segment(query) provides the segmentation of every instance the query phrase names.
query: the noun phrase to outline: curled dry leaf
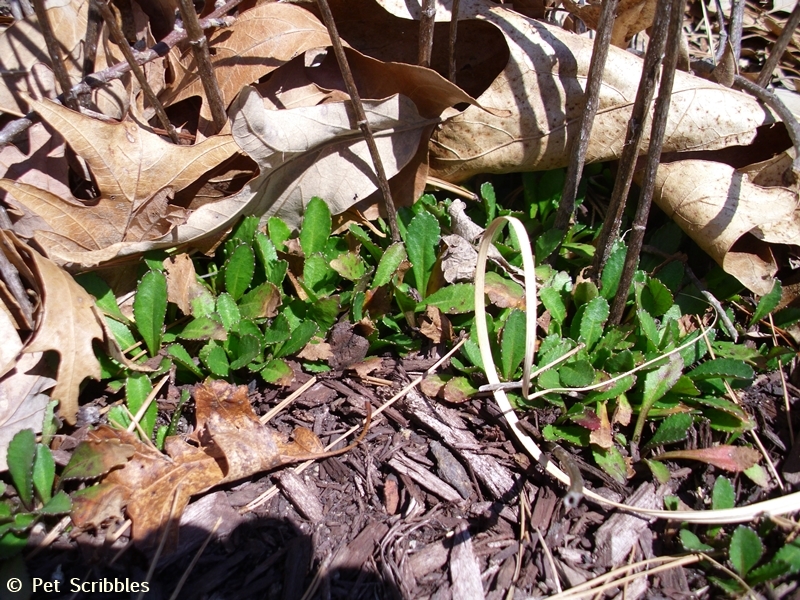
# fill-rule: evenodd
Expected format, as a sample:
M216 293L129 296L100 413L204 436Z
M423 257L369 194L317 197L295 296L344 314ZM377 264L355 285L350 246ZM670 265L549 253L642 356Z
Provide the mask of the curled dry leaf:
M679 450L666 452L656 457L657 460L678 459L694 460L703 462L731 472L742 472L757 464L760 459L761 455L756 449L740 446L720 445L709 448L689 450Z
M212 63L222 96L223 104L227 107L243 87L253 83L308 49L325 47L331 44L326 28L312 13L292 4L272 2L261 4L242 13L231 28L219 28L209 39ZM173 93L164 100L166 105L174 104L188 97L205 95L193 58L190 58L183 72L172 85ZM208 102L204 100L200 116L208 122L212 121ZM173 48L172 55L178 54L178 50Z
M63 136L77 154L85 160L97 183L101 196L89 203L83 203L67 194L62 196L19 181L0 180L0 188L8 193L7 201L32 213L48 227L35 232L34 237L55 261L88 267L113 259L131 245L135 251L142 251L134 242L150 242L163 237L186 218L184 209L169 203L170 192L180 190L194 183L198 178L236 153L236 146L230 136L217 136L194 146L176 146L141 128L129 119L112 123L77 114L62 106L49 101L31 101L32 107ZM32 229L24 216L17 224L21 232ZM161 245L175 245L174 241L164 240Z
M568 142L575 133L583 107L584 88L592 53L592 41L539 21L535 21L485 0L467 0L460 3L459 20L477 19L492 24L503 34L510 53L507 63L485 92L476 99L482 106L509 111L504 116L472 106L444 123L431 139L431 174L449 181L462 181L477 173L551 169L566 166L568 159ZM663 151L710 150L733 145L745 145L754 139L757 126L774 121L771 114L752 98L679 71L676 76ZM587 153L587 162L608 161L619 157L642 69L642 59L616 48L611 48L600 93L599 110L593 128ZM396 17L412 18L408 4L401 0L376 0ZM437 21L450 21L449 2L437 3ZM642 152L647 150L650 125L644 122L645 135Z
M278 433L262 424L252 410L245 386L234 386L222 381L209 381L195 388L196 415L197 421L194 437L199 446L192 445L177 437L167 438L165 445L166 455L143 443L133 434L103 426L88 435L93 443L109 443L115 440L134 449L133 455L121 468L110 471L102 480L103 488L92 496L75 498L72 514L82 517L87 524L94 520L86 518L89 508L108 502L120 508L124 507L133 524L132 533L134 542L143 547L152 547L158 543L166 527L179 520L191 496L201 493L217 485L237 480L287 464L321 451L322 445L313 433L301 428L295 431L295 441L287 442ZM176 548L177 532L172 527L167 535L167 548ZM120 519L123 514L106 514Z
M774 278L780 265L775 255L775 245L797 245L800 238L800 212L797 192L781 187L763 187L752 182L755 176L720 163L694 160L687 160L659 165L656 181L655 200L665 213L675 220L714 260L756 294L764 295L772 289ZM769 175L765 172L760 180L769 182Z

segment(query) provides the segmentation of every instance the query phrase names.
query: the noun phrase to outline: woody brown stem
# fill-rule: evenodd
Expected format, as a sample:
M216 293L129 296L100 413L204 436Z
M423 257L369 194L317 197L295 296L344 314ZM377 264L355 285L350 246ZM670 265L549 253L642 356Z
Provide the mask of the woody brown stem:
M221 91L210 58L207 39L198 19L192 0L180 0L179 6L184 26L187 32L187 38L191 46L200 77L207 99L216 131L220 131L227 121L227 117Z
M383 205L385 209L393 242L400 242L400 235L397 220L397 215L386 175L379 152L360 97L354 81L352 73L327 0L317 0L322 19L329 33L336 58L356 115L357 123L366 141L376 172L379 187L383 196Z
M34 0L33 4L36 15L42 34L44 38L56 80L64 96L65 105L78 112L79 108L75 96L69 93L71 88L70 78L64 63L64 59L57 39L54 34L47 10L45 9L44 0Z

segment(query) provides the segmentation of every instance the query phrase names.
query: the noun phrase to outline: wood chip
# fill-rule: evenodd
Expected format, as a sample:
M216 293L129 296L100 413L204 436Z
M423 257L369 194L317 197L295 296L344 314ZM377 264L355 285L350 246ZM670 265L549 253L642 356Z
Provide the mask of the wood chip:
M423 487L432 493L447 501L454 502L461 501L461 496L455 489L440 479L435 475L407 457L402 453L398 453L389 460L387 463L399 473L406 475Z
M450 555L450 571L453 600L475 600L484 599L484 595L479 564L475 556L471 538L467 524L463 523L457 530L453 540L453 545Z
M595 536L596 554L600 565L615 567L619 566L626 561L632 548L639 540L640 533L649 527L650 520L641 516L619 512L612 515L598 530ZM652 483L645 483L625 500L626 504L642 508L655 509L660 507L664 492L660 489L658 495Z
M323 508L318 496L318 491L316 487L310 484L292 470L287 469L283 471L276 476L277 482L283 493L301 515L313 523L321 523L324 519Z

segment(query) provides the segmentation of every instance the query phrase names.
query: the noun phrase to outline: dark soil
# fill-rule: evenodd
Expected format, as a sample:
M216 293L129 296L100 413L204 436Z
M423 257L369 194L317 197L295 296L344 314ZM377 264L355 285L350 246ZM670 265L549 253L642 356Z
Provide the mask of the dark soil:
M160 559L148 584L147 600L170 598L184 572L191 569L178 597L190 599L409 598L542 598L583 582L622 563L681 552L676 525L624 516L586 502L568 512L562 503L563 490L516 448L490 397L451 407L413 392L375 418L365 441L349 454L321 461L296 476L292 469L272 473L196 498L181 519L179 549ZM118 523L103 532L68 531L32 557L45 532L32 535L27 561L29 573L45 582L60 581L60 593L38 591L33 598L130 598L133 584L146 581L153 554L128 545L127 532L112 542ZM433 362L434 357L398 360L384 357L382 370L372 375L393 382L391 386L365 381L348 372L326 374L271 423L286 433L299 424L312 429L325 443L362 419L367 398L375 409ZM669 465L676 474L668 489L656 489L648 472L637 472L626 487L599 478L593 468L583 471L588 485L614 499L645 495L677 494L691 508L707 507L701 494L712 487L719 470L685 463ZM745 402L758 421L761 438L780 470L790 452L780 374L761 376L745 395ZM722 592L708 584L703 568L677 568L629 583L621 598L717 598ZM738 504L752 503L778 493L760 488L741 476L735 480ZM253 407L262 415L292 390L252 390ZM785 582L773 590L773 598L798 597L797 582ZM194 566L190 564L219 518L219 525ZM710 435L702 424L694 430L698 446ZM637 532L627 545L619 540L625 530ZM789 383L790 400L797 402L798 390ZM794 414L794 431L800 431L800 419ZM80 584L87 593L73 593Z

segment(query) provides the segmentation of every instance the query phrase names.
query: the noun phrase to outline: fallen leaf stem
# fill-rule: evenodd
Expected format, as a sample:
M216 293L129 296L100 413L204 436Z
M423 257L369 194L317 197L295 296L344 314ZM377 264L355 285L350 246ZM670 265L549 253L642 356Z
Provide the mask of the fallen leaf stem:
M569 223L574 213L579 181L583 170L593 124L599 104L600 90L603 82L604 72L619 0L604 0L596 33L586 87L584 105L578 130L570 146L570 156L562 196L554 223L554 229L565 231L569 228Z
M773 46L765 63L756 81L759 86L766 87L773 73L784 53L794 34L800 25L800 1L795 6L780 35Z
M317 0L323 22L327 28L341 73L355 112L357 123L366 141L373 163L376 172L379 188L383 196L383 202L392 236L392 241L396 243L401 240L397 220L397 215L384 167L370 126L347 59L330 7L327 0Z
M681 28L683 16L683 0L672 0L666 23L662 22L655 25L667 30L667 42L658 96L656 100L647 156L637 209L632 227L622 274L609 314L609 323L615 325L620 323L626 304L629 291L639 260L654 192L656 175L660 161L671 101L673 84L681 42Z
M656 84L658 80L667 34L667 27L657 25L666 22L669 14L670 0L659 0L655 10L653 33L645 55L640 81L628 126L613 190L604 222L599 235L593 266L593 277L598 280L612 249L613 243L618 237L626 200L629 192L643 136L643 127L651 106Z
M187 33L187 37L195 59L198 73L206 95L216 131L221 131L227 121L227 116L222 97L222 93L212 65L208 47L208 42L195 10L192 0L180 0L179 7L184 27Z
M14 297L25 320L24 327L31 330L34 330L33 306L22 282L17 269L7 258L5 253L0 248L0 274L8 289ZM2 207L2 215L4 219L0 218L0 228L11 230L11 225L4 207ZM3 245L6 245L6 238L3 236ZM8 220L8 224L2 222Z
M104 0L94 0L91 5L96 7L108 27L112 40L119 48L130 67L131 71L138 81L147 100L155 110L158 119L173 143L179 144L179 139L176 130L169 120L162 104L152 89L141 67L136 61L130 46L121 29L109 4Z
M89 92L121 77L131 69L127 61L122 61L110 67L87 76L68 91L70 95L76 97ZM140 65L165 56L171 48L187 38L186 30L175 29L151 48L145 51L139 52L134 51L135 62ZM0 148L8 144L18 135L34 124L34 113L30 113L24 117L12 121L0 130ZM201 27L205 28L230 24L223 17L243 0L230 0L200 21ZM57 99L62 100L63 94Z
M75 94L71 93L71 85L70 78L64 63L64 59L57 39L55 36L49 16L45 6L44 0L33 0L33 6L47 49L55 77L64 97L64 101L65 105L74 110L79 110Z
M85 77L94 72L96 59L97 49L102 21L102 17L97 4L99 0L90 0L87 15L87 25L86 34L84 38L84 56L82 68L82 77ZM85 108L90 108L91 104L91 95L87 93L78 95L78 101L81 106Z
M741 53L743 26L745 0L732 0L731 11L729 37L733 53L733 62L738 75L738 66Z

